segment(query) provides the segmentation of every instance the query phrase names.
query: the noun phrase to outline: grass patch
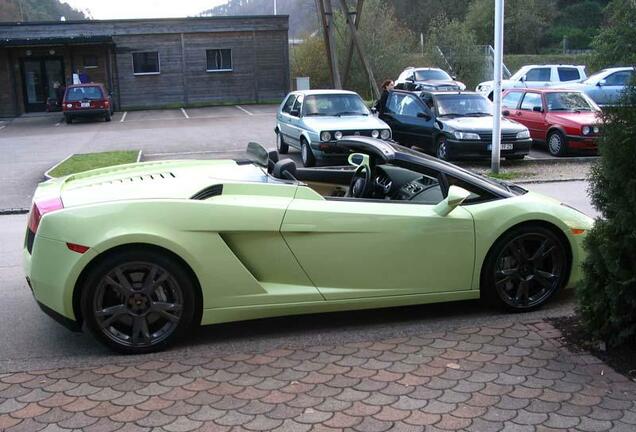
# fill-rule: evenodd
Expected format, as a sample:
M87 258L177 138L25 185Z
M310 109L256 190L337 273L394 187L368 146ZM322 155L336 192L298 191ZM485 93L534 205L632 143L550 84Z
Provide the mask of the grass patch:
M130 151L116 151L96 153L80 154L75 154L56 167L47 174L52 177L60 177L94 169L129 163L133 163L137 161L138 154L138 150Z
M500 172L496 174L491 171L486 172L486 174L489 177L501 180L511 180L522 176L522 174L518 172L512 171L500 171Z

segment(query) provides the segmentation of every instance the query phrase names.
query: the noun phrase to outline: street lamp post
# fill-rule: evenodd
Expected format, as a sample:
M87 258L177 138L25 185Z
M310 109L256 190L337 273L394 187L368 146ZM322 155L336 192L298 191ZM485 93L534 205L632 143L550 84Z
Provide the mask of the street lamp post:
M273 0L274 6L274 15L277 15L277 0Z
M493 99L494 103L493 122L493 130L491 150L491 171L496 174L499 173L500 163L501 131L502 101L502 86L501 82L502 76L503 54L503 38L504 16L504 0L495 0L494 47L494 80Z

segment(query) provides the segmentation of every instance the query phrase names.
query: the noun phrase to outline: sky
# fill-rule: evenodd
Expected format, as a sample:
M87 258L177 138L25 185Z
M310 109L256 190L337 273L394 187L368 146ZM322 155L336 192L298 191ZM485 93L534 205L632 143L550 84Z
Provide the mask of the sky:
M161 18L195 16L204 10L209 9L220 4L226 3L226 0L62 0L62 2L67 3L74 8L82 11L89 10L93 19L116 19L139 18Z

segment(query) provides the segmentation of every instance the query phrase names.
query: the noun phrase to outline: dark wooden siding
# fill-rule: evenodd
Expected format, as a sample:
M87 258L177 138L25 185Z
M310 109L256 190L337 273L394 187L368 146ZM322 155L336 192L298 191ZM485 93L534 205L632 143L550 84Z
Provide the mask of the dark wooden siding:
M10 117L16 115L15 84L13 81L13 75L11 71L12 65L9 59L9 51L5 49L0 49L0 117Z

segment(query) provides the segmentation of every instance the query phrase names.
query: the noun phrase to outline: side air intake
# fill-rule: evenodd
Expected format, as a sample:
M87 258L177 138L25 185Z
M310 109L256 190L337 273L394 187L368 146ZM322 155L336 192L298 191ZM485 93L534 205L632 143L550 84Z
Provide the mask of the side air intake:
M205 200L215 196L222 195L223 191L223 184L219 184L211 186L205 188L193 195L190 199L195 200Z

